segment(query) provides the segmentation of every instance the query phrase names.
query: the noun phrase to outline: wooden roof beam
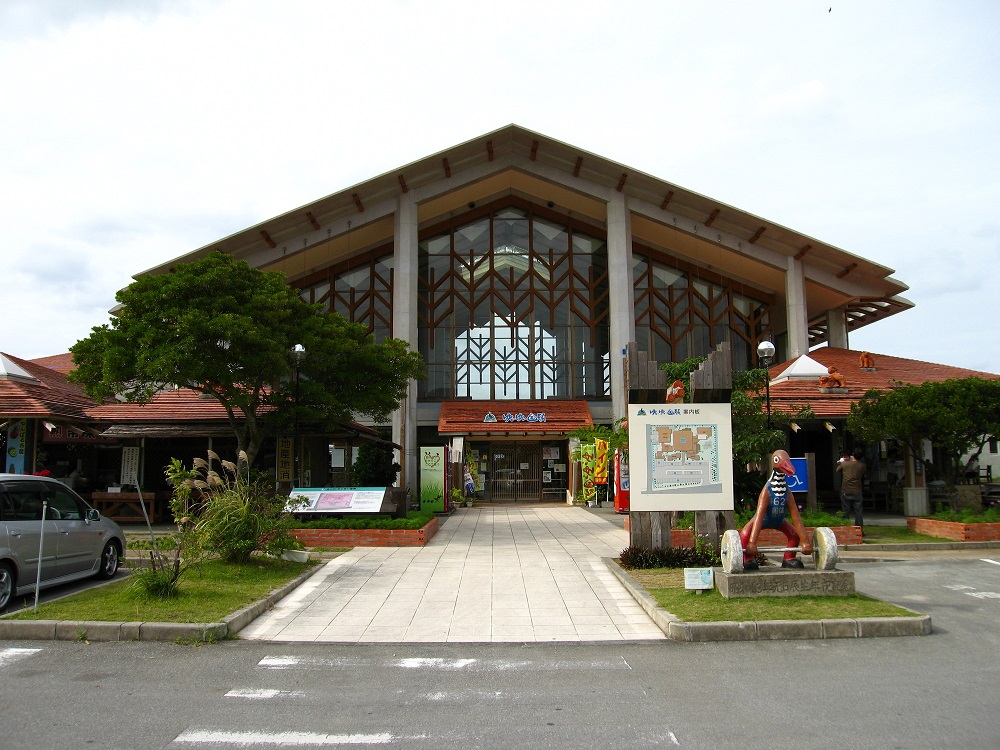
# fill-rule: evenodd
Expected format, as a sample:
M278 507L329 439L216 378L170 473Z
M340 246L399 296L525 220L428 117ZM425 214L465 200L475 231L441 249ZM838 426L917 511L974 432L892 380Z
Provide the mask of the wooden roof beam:
M352 197L357 208L359 213L365 210L358 193L352 193Z
M409 190L403 175L399 175L398 180L400 184L402 192L406 194Z
M488 157L488 161L492 162L495 157L492 139L486 142L486 146Z
M627 178L627 173L622 173L620 178L616 187L616 191L621 192L623 191Z
M720 209L715 209L703 223L705 227L710 227L714 222L720 213Z
M576 160L573 172L573 177L579 177L583 162L583 156L578 156Z
M839 280L845 277L859 265L856 263L852 263L839 273L835 274Z
M319 230L321 227L319 223L312 212L306 212L306 216L310 223L310 224L314 230Z
M443 167L445 172L445 176L449 179L452 175L450 166L447 156L443 160Z
M750 239L748 240L750 244L754 244L758 241L765 231L765 227L761 225L758 229Z
M801 260L812 248L812 244L804 245L794 257L795 260Z
M536 161L537 153L539 146L539 140L533 140L531 149L530 154L530 161Z
M276 243L271 237L268 232L264 230L260 230L260 234L268 246L273 249L277 247Z
M666 195L660 206L660 210L666 210L668 206L674 195L674 191L670 190Z

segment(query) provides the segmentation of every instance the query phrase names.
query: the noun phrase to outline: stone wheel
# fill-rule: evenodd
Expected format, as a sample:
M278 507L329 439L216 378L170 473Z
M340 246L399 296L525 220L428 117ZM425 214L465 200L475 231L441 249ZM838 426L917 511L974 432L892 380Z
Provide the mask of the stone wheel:
M813 558L816 570L834 570L838 561L838 547L835 533L829 527L817 527L813 537Z
M728 573L739 573L743 572L744 566L744 557L742 543L740 537L739 531L732 529L725 531L722 536L720 554L723 570Z

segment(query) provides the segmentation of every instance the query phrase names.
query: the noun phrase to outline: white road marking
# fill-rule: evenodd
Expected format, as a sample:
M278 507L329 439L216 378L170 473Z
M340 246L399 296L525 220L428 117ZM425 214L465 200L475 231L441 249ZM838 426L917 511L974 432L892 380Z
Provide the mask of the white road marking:
M987 592L963 592L967 595L975 597L981 599L1000 599L1000 593L985 591Z
M681 745L680 744L673 732L668 732L668 737L673 745L677 746Z
M418 669L422 668L448 670L455 670L462 669L476 663L477 659L455 659L433 658L406 658L397 660L395 664L401 667L411 669Z
M987 558L981 558L981 561L992 564L996 565L1000 565L1000 561L995 560Z
M16 661L28 657L42 650L38 648L18 648L12 647L10 648L0 649L0 667L5 666Z
M173 741L179 743L231 745L241 747L264 746L318 746L387 744L398 738L388 733L366 735L362 734L339 735L304 732L237 732L201 730L183 732Z
M224 697L254 700L266 700L281 697L303 697L304 693L297 691L287 691L272 689L233 689L226 693Z

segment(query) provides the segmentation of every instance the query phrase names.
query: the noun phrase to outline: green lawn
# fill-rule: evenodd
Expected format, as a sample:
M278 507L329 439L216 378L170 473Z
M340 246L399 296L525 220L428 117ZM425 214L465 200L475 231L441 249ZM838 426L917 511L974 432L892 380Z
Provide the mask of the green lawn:
M846 618L914 616L911 611L858 594L845 597L806 596L786 597L764 597L733 599L725 599L715 590L698 593L685 589L682 569L628 570L631 576L644 586L662 608L685 622L842 619Z
M864 530L864 544L893 544L931 542L931 543L950 542L954 540L935 537L910 531L908 527L902 526L885 526L865 525Z
M246 565L228 564L217 560L207 561L192 568L181 578L179 596L165 600L144 598L134 590L130 577L39 606L37 614L31 609L7 616L12 619L201 623L218 622L224 617L254 602L302 573L309 565L256 556Z

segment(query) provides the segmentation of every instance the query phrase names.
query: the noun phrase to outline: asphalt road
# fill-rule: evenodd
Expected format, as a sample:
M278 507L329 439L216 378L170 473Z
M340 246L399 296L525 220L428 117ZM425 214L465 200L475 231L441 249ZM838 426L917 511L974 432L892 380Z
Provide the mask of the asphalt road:
M337 646L233 641L200 647L147 643L0 642L0 748L283 748L379 745L401 748L906 748L1000 748L1000 659L1000 565L973 557L947 557L894 563L844 563L856 572L859 590L932 614L936 633L927 637L743 643L490 644Z

